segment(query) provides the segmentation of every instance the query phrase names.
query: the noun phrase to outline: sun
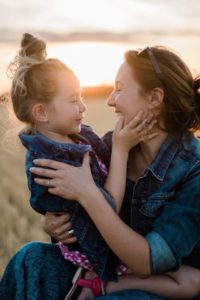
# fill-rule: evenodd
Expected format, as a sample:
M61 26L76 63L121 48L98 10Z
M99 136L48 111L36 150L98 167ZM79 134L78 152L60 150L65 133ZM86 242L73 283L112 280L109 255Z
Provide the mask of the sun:
M78 42L76 43L53 43L48 45L48 57L55 57L59 59L64 62L67 66L73 70L79 79L82 86L93 86L107 84L112 84L114 80L117 69L123 60L123 54L127 48L125 45L101 42Z

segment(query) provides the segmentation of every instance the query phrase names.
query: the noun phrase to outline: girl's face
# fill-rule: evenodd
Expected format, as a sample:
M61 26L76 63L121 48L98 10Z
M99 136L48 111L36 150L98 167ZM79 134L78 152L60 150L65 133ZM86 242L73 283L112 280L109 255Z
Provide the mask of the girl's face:
M81 96L80 84L76 76L72 73L67 73L62 72L58 77L58 88L57 93L48 106L48 125L50 131L63 135L67 135L72 134L79 133L81 129L81 125L84 114L86 107Z
M144 92L142 94L142 87L137 82L134 78L132 70L128 63L124 62L119 69L116 76L115 81L115 86L113 91L108 98L107 103L109 106L114 107L116 113L124 117L124 125L128 123L137 113L139 110L148 111L148 102L146 99Z

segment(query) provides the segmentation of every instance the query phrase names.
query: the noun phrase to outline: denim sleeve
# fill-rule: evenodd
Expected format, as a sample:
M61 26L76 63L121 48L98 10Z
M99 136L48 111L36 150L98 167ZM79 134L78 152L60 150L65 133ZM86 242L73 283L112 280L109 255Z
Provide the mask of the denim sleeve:
M176 268L177 265L176 260L170 248L166 242L157 232L153 231L149 233L145 236L145 237L149 245L150 250L151 264L151 273L154 274L161 274L165 272L170 269L170 270Z
M161 214L154 222L153 227L153 231L147 234L146 238L149 244L151 255L151 264L153 273L160 273L175 269L179 267L183 258L189 256L194 248L197 244L200 238L200 166L198 163L184 180L181 186L177 187L177 192L173 201L166 204Z

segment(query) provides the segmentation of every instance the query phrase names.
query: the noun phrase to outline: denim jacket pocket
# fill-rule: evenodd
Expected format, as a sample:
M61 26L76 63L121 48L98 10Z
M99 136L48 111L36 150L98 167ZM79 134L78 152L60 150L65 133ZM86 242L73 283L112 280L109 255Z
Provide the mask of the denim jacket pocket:
M171 200L174 195L174 192L170 192L172 193L164 194L155 194L150 196L149 198L142 201L142 204L139 210L142 214L148 217L153 218L157 217L161 212L166 202Z

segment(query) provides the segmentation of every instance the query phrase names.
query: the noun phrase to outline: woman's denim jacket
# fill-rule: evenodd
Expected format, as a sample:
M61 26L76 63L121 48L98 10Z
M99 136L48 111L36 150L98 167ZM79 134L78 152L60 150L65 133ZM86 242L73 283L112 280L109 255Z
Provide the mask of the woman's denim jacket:
M151 263L152 273L161 273L178 269L181 263L186 263L194 266L200 269L200 141L190 133L186 133L181 136L177 137L168 136L162 145L156 157L149 166L135 183L127 179L126 190L121 213L121 217L130 226L145 237L150 247ZM105 135L104 140L111 150L111 132Z
M26 161L26 172L28 180L28 186L31 192L30 203L34 210L43 214L47 211L52 212L59 212L66 211L71 214L71 221L78 243L69 245L68 246L70 250L80 250L86 255L99 276L106 280L116 280L116 269L117 259L108 247L102 237L84 209L83 209L78 202L63 199L63 198L48 193L48 188L37 184L33 181L35 176L30 172L30 169L33 165L33 160L37 158L47 158L70 164L76 166L81 166L84 154L89 151L91 159L90 162L91 171L95 182L109 203L114 209L114 202L108 193L102 189L104 184L106 175L102 171L97 160L96 155L108 166L108 152L107 145L92 131L90 127L83 125L82 127L81 136L87 139L88 143L82 139L82 144L73 144L61 143L51 140L45 136L35 132L25 133L21 132L19 136L23 145L27 148Z

